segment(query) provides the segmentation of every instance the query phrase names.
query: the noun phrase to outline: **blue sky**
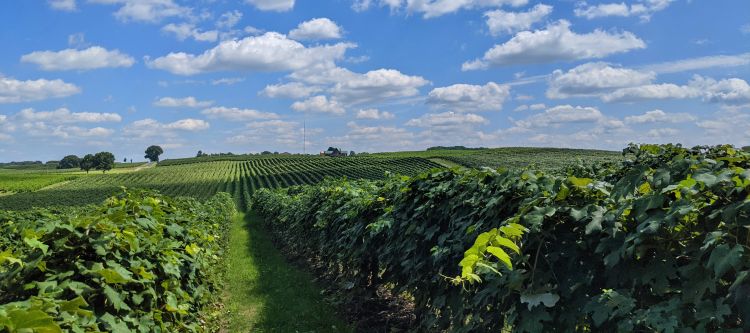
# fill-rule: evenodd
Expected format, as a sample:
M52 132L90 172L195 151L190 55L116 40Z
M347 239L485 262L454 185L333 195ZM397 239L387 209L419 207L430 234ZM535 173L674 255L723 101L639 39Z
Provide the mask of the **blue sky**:
M363 152L422 149L433 145L500 146L539 146L620 149L630 142L750 145L750 2L743 0L532 1L528 0L250 0L238 1L206 0L27 0L0 3L0 144L1 160L52 160L67 155L110 150L119 158L141 159L148 144L163 145L166 157L192 156L199 150L210 152L303 151L303 125L309 153L331 146Z

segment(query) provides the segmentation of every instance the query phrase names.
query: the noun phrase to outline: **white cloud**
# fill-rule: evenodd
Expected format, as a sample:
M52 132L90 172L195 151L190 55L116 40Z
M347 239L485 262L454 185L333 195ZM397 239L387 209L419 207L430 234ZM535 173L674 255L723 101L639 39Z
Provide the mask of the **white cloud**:
M204 130L209 128L209 123L203 120L197 119L193 119L187 118L189 119L184 119L180 120L164 125L164 129L172 129L188 131L193 131Z
M506 85L501 85L493 82L489 82L484 85L455 84L450 86L437 88L433 89L428 95L426 103L435 107L448 109L461 112L498 111L502 109L503 104L510 94L510 87Z
M736 67L750 65L750 53L742 53L744 54L732 55L721 55L700 57L667 62L644 66L642 70L652 71L659 74L665 74L699 70L704 69L720 67Z
M689 82L689 86L693 87L699 91L703 92L703 96L704 100L711 102L719 103L730 106L746 106L750 105L750 85L744 80L737 78L722 79L718 81L714 79L696 76Z
M423 18L433 18L463 10L467 10L506 6L518 7L527 5L529 0L434 0L379 0L379 6L388 6L393 11L404 9L410 13L416 12L423 13ZM373 0L355 0L352 7L355 11L360 11L367 10L372 4Z
M231 77L227 78L214 79L211 82L212 85L232 85L245 81L245 78L237 77Z
M192 24L188 23L184 23L178 24L171 23L164 26L161 30L166 33L170 33L174 35L178 40L182 41L188 38L192 38L197 41L214 42L218 39L219 33L217 30L202 31L198 29Z
M191 132L199 131L207 129L211 126L209 123L203 120L190 118L178 120L170 123L163 123L151 118L145 118L147 119L138 120L124 127L123 132L124 137L138 139L157 137L167 137L172 138L177 137L180 131Z
M576 96L594 96L613 89L643 85L651 83L656 77L656 74L652 72L643 72L626 68L618 67L614 67L609 64L601 62L595 62L580 65L566 72L559 70L555 70L552 74L549 80L549 88L546 93L547 97L552 98L566 98Z
M483 58L464 63L461 70L474 70L509 65L543 63L600 58L613 54L626 52L631 50L645 48L647 44L630 32L608 32L601 30L596 30L590 33L578 34L570 30L570 23L564 19L547 26L544 30L528 31L522 31L505 43L496 45L485 53Z
M643 21L648 21L653 13L666 9L673 0L642 0L629 5L623 2L619 3L603 3L589 6L584 3L573 11L577 17L583 17L590 19L613 16L627 17L634 16L639 16Z
M545 109L547 108L545 104L541 103L536 103L538 104L533 104L529 106L529 109L532 110L540 110Z
M632 116L628 116L624 118L625 124L638 124L661 123L675 123L691 121L695 121L696 117L690 114L686 113L667 113L658 109L653 110L645 112L644 114Z
M491 34L495 36L505 34L509 34L524 30L529 30L533 24L542 20L552 12L553 8L552 6L542 4L538 4L527 11L523 12L509 12L501 10L496 10L487 12L483 15L487 18L486 23Z
M172 17L187 17L191 15L191 9L177 4L172 0L87 0L92 3L111 5L118 5L122 6L113 14L117 19L124 22L135 21L155 23L160 21L165 18Z
M330 114L340 115L345 113L345 109L337 100L329 99L323 95L319 95L307 99L303 101L294 102L291 106L292 110L303 112L309 112L332 113Z
M14 115L14 119L24 122L48 122L57 124L70 123L88 123L111 122L120 122L122 119L120 115L116 113L104 113L82 112L72 112L64 107L53 111L40 111L38 112L31 108L26 108Z
M296 41L289 39L284 35L273 32L269 32L260 36L253 36L238 40L231 40L225 41L199 55L190 54L182 52L172 53L146 62L149 67L165 70L175 74L188 75L214 71L282 71L299 69L323 63L330 63L343 57L346 50L356 45L349 43L340 43L333 45L323 45L308 48Z
M14 103L27 102L47 99L52 98L58 98L70 96L81 92L81 89L75 85L59 80L50 80L42 79L22 81L6 77L0 76L0 104L5 103Z
M406 75L394 69L379 69L370 71L364 74L353 73L345 70L347 75L335 78L336 82L329 91L337 100L349 105L373 102L377 102L389 99L414 96L419 94L419 88L430 82L420 76L414 76Z
M357 119L371 119L375 120L386 119L392 119L396 116L392 113L383 111L373 108L367 109L361 109L357 111L356 116Z
M342 38L341 28L333 21L327 18L316 18L300 23L297 27L289 32L289 37L296 40L309 41L313 40L336 39Z
M33 63L39 66L42 70L51 71L78 70L89 70L103 68L130 67L136 62L130 55L124 54L117 50L108 50L99 46L93 46L83 50L71 49L67 49L60 51L36 51L22 56L21 61L27 63Z
M673 137L679 134L679 130L672 128L654 128L656 129L651 129L646 132L646 137L656 138Z
M434 114L430 113L422 115L421 117L409 120L406 124L408 126L427 128L443 128L450 129L459 126L484 124L488 123L488 120L481 116L476 114L467 113L445 112Z
M687 85L678 85L670 83L645 85L641 86L619 89L611 93L602 96L602 100L606 102L630 102L654 99L678 99L701 98L705 101L709 102L718 103L728 106L735 107L742 107L750 105L750 85L744 80L737 78L733 78L717 80L696 75L689 81Z
M74 127L58 127L53 131L53 135L59 136L65 138L73 137L77 138L82 137L106 137L111 136L114 132L114 130L102 127L86 128L77 127L73 126Z
M154 102L154 106L165 107L179 107L198 108L202 108L207 107L213 104L213 101L200 101L192 96L182 98L164 97Z
M286 98L297 99L307 97L322 90L320 87L307 85L297 82L291 82L291 83L272 85L267 86L259 93L272 98Z
M588 107L565 105L560 105L547 109L544 113L535 114L525 119L514 122L514 131L522 131L537 128L558 128L563 125L575 123L592 123L609 128L617 128L625 126L622 121L606 117L597 109L593 107Z
M744 34L750 34L750 23L746 24L745 24L740 27L740 32Z
M237 25L241 19L243 15L240 11L236 10L230 11L225 13L221 15L216 23L216 27L220 29L229 29Z
M252 109L246 109L223 107L213 107L200 112L210 118L220 118L232 121L244 121L268 119L279 119L278 115L274 113L264 112Z
M695 98L700 97L701 93L692 87L686 86L681 86L669 83L662 84L654 84L618 89L602 96L602 100L606 102L630 102L653 99L678 99Z
M281 12L291 10L294 6L296 0L245 0L245 2L254 6L260 10L265 11L276 11Z
M75 11L77 8L76 4L76 0L48 0L48 3L51 8L55 10L66 11L70 12L71 11Z

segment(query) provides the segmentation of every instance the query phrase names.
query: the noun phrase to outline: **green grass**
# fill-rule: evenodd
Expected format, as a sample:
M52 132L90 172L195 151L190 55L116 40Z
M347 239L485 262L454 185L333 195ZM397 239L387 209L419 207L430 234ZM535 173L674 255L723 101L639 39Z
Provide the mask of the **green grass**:
M253 211L246 214L239 213L235 220L230 233L230 247L228 259L227 285L225 294L226 298L225 305L230 314L226 332L349 332L353 331L335 314L334 309L324 301L319 288L312 282L312 276L290 265L274 246L266 231L260 227L260 218Z

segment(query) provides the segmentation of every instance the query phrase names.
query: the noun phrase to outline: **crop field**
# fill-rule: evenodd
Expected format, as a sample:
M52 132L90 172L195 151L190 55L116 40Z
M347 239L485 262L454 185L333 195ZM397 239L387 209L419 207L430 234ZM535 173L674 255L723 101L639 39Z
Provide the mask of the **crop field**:
M579 149L540 148L506 147L506 148L471 149L463 150L434 150L379 153L372 155L387 157L401 157L408 156L447 161L462 166L472 168L479 168L486 167L494 169L501 168L515 170L527 168L551 172L557 172L562 171L567 167L578 164L615 163L622 160L621 152Z
M244 160L216 161L193 163L173 163L165 162L158 167L149 168L134 172L104 174L93 172L56 187L39 191L21 193L0 197L0 209L27 209L33 207L62 206L71 206L98 203L118 191L120 187L157 190L166 195L173 196L189 196L203 201L219 192L229 192L239 204L245 202L256 189L265 187L274 188L295 185L316 183L327 177L347 177L351 179L383 179L387 172L405 175L413 175L441 166L425 159L411 157L393 158L378 158L372 157L337 159L318 157L297 157L253 158ZM36 190L45 186L42 180L49 176L59 181L68 173L59 174L51 173L34 175L37 186L30 191Z
M38 190L56 183L72 180L78 178L78 175L67 173L37 172L21 172L4 170L0 172L0 194L7 193L29 192Z
M454 332L609 332L614 331L669 332L681 331L738 332L750 330L750 315L744 301L750 279L750 153L727 146L685 148L669 145L630 145L622 154L602 151L520 148L384 153L342 158L290 155L243 155L188 158L89 173L73 170L0 170L0 184L12 192L0 197L0 332L133 331L144 326L179 332L258 331L374 332L375 328L390 327L397 331ZM384 293L401 298L410 320L358 322L357 315L377 321L363 301L377 299ZM312 273L295 268L286 258L314 258ZM296 299L291 312L288 299Z

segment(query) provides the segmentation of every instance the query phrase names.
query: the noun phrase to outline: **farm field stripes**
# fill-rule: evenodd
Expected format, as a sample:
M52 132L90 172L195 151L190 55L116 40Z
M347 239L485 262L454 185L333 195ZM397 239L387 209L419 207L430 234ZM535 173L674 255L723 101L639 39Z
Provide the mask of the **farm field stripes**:
M411 175L442 166L429 160L415 157L391 158L377 158L371 157L355 158L287 157L238 160L212 161L200 163L173 163L128 173L96 174L68 179L67 183L34 192L26 192L0 197L0 209L18 210L35 207L83 205L100 202L123 187L153 189L170 196L191 196L203 201L218 192L227 192L233 195L237 204L241 207L248 201L248 197L256 190L263 187L274 188L319 182L326 177L346 177L352 179L383 179L388 171L397 174ZM49 174L56 176L65 174Z

